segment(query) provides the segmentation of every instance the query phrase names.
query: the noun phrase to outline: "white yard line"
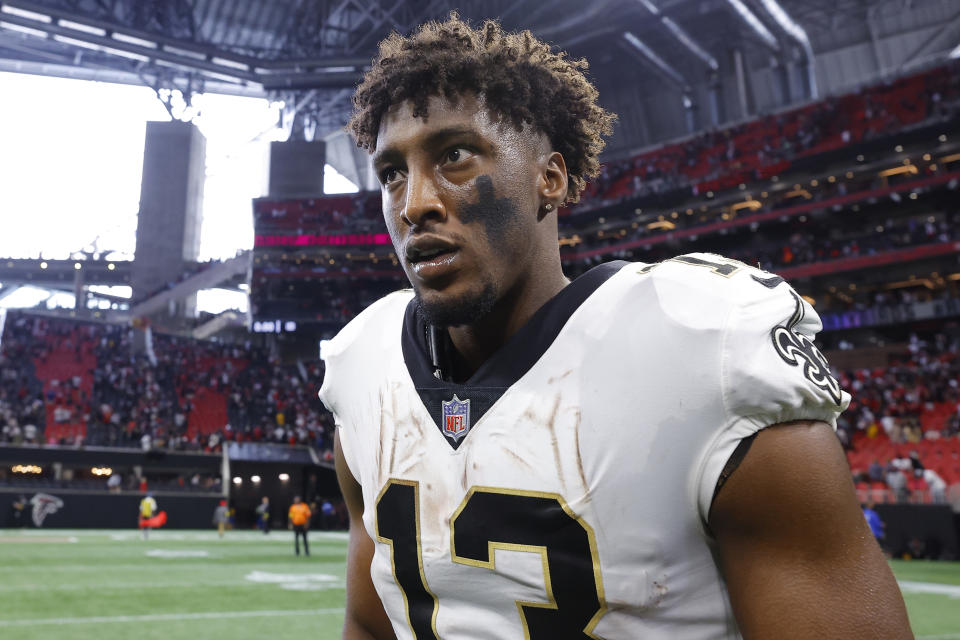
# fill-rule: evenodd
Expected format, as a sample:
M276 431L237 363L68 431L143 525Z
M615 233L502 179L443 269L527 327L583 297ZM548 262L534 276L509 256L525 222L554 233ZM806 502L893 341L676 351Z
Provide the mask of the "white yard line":
M0 584L0 592L35 591L73 591L100 590L155 589L205 587L261 587L265 585L239 580L222 581L197 581L177 583L152 582L148 583L134 582L136 583L124 582L96 584L92 583L68 584L61 583L55 584Z
M952 598L960 599L960 585L953 585L937 583L910 581L899 581L901 591L905 593L945 595ZM960 638L960 633L953 635Z
M152 614L133 616L103 616L91 617L0 620L0 627L17 627L43 625L59 625L146 622L236 618L310 616L336 614L342 614L344 610L340 608L330 608L329 609L279 610L212 612Z

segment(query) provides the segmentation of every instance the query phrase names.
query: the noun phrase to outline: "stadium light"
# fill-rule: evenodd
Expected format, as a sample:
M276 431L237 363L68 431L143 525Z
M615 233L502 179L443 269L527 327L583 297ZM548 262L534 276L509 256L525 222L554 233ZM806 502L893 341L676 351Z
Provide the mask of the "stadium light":
M53 19L49 16L42 13L31 11L5 4L0 7L0 12L29 19L46 23L51 23Z
M109 263L107 267L108 269L108 270L112 271L115 270L116 267L114 263Z
M241 485L242 483L242 478L238 476L237 476L233 478L233 483L236 485Z
M279 476L279 480L282 482L287 482L290 478L289 474L285 473L280 473Z
M76 270L80 270L82 267L82 265L78 262L77 261L74 265L74 269Z
M109 476L113 474L112 468L108 467L94 467L91 469L91 473L96 476Z
M261 481L261 477L258 475L255 475L251 476L251 481L256 484L259 484Z
M40 268L43 269L47 269L48 267L48 263L45 261L44 261L40 263Z
M28 474L38 474L42 473L42 468L39 466L31 464L24 465L18 464L10 468L13 473Z

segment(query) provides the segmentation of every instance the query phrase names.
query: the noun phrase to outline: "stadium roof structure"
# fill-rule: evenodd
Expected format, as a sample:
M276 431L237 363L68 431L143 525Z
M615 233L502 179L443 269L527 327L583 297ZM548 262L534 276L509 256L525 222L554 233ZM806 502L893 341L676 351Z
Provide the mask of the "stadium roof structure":
M676 93L689 112L710 100L704 87L738 82L755 67L796 67L794 88L783 88L773 107L814 99L820 92L815 55L865 42L872 46L875 64L852 65L840 84L852 84L865 75L889 72L927 58L947 55L960 41L960 13L950 0L637 0L551 0L489 0L465 3L443 0L12 0L0 2L0 70L139 84L153 87L173 114L170 92L177 88L188 103L192 94L207 91L283 99L286 125L298 138L322 137L342 127L348 118L352 91L381 38L392 31L407 32L425 20L442 18L452 10L473 21L495 16L509 29L530 28L535 34L599 65L617 69L625 61L639 69L626 77L628 82ZM905 45L892 54L885 38L904 31L917 32L912 52ZM687 124L690 131L734 118L715 114ZM626 131L630 145L653 142ZM739 85L728 89L729 95L744 94ZM730 63L733 50L743 58ZM757 111L769 105L760 98Z

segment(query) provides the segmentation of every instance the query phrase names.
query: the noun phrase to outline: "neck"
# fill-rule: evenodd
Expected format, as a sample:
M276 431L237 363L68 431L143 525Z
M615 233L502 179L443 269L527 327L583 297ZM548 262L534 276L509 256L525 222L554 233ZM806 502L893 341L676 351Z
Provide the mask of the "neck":
M547 271L548 275L537 275L533 281L521 280L499 300L492 311L478 323L447 328L458 361L455 368L457 380L465 380L499 349L548 301L569 284L569 280L563 275L558 254L555 266Z

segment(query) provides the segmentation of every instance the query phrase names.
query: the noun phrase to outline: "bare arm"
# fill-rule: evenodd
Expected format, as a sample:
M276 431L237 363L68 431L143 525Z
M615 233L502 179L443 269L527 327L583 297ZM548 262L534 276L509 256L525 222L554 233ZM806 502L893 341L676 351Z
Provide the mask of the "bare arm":
M721 568L727 583L735 615L745 638L811 639L837 638L866 640L912 638L904 602L892 573L859 508L843 452L829 425L811 421L773 426L759 432L742 463L719 492L710 513L710 524L718 543Z
M363 509L363 498L360 486L349 470L340 447L339 432L335 432L334 442L335 463L338 480L348 510L350 524L347 560L345 622L342 636L343 640L395 640L395 635L371 579L370 568L375 546L365 529L362 521Z

